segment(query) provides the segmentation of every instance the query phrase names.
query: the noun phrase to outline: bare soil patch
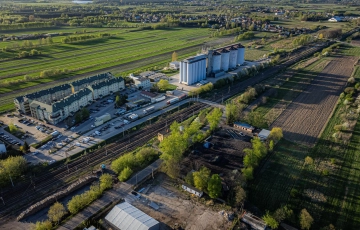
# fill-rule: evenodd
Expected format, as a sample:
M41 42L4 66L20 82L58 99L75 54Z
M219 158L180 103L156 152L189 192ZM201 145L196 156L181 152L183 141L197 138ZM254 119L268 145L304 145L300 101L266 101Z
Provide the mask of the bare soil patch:
M142 193L142 198L131 203L132 204L150 216L167 225L169 228L163 226L162 229L169 229L178 226L182 227L183 229L194 230L198 230L207 229L211 230L226 229L233 223L226 220L218 212L214 206L207 206L197 201L197 198L192 197L189 193L179 190L167 176L163 174L159 174L152 183L145 186L146 187L150 186L145 193ZM155 210L149 206L149 202L154 202L159 206L159 210Z
M353 71L354 64L358 59L354 57L335 57L316 78L312 81L310 86L298 96L276 120L270 127L280 127L283 129L284 137L289 140L308 145L313 145L316 141L333 110L333 109L336 104L340 94L346 84L347 80L351 75Z

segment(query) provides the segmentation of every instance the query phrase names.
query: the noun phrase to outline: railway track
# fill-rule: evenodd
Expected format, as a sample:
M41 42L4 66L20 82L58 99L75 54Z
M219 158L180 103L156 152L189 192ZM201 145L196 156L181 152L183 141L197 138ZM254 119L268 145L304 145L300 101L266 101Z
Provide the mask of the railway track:
M290 66L304 58L311 56L315 53L320 51L328 45L322 45L324 46L306 47L302 48L292 55L288 57L285 61L280 64L276 66L272 67L264 73L260 73L255 76L244 81L239 82L229 88L225 87L221 89L215 95L214 93L213 98L209 98L208 100L220 103L225 100L243 91L248 87L259 83L272 76L282 70Z
M198 112L202 109L208 107L208 105L197 103L179 112L174 113L168 118L146 127L145 129L141 129L118 141L96 151L87 154L83 157L66 166L64 165L49 173L33 179L32 181L15 187L2 194L4 200L6 205L0 204L0 220L4 220L12 218L25 208L33 204L54 192L52 188L56 187L56 185L61 184L60 189L69 185L63 181L73 177L75 177L82 171L91 169L105 161L114 159L124 153L133 150L142 145L154 137L159 132L165 129L167 124L185 119Z
M141 146L153 137L160 131L165 129L167 122L180 121L179 113L174 113L165 121L161 121L131 134L127 137L106 146L106 147L88 154L80 159L77 160L67 166L63 165L53 171L36 178L31 181L15 187L1 194L7 206L0 204L0 220L4 220L18 214L22 210L26 207L31 205L52 193L49 189L58 184L62 184L61 188L67 186L64 181L79 174L83 170L91 168L107 160L120 156L122 153L133 150L137 147ZM237 94L250 86L258 83L270 77L275 74L280 70L286 68L294 63L323 49L326 46L320 46L316 47L304 48L295 52L297 53L289 57L282 63L270 69L266 74L262 74L239 83L233 86L228 89L224 88L217 93L223 96L215 100L215 96L212 101L219 102ZM181 111L182 117L185 119L191 116L192 113L199 111L208 106L203 104L195 104ZM126 140L133 140L132 142Z

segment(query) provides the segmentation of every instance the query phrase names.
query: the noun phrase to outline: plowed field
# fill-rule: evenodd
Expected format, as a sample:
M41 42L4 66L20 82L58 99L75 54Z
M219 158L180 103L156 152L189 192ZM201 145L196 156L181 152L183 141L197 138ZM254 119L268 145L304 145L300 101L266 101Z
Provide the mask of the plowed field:
M354 57L335 57L311 83L309 87L300 94L274 122L270 127L280 127L283 129L284 137L289 140L308 145L313 145L316 141L328 119L331 114L341 92L345 86L348 78L351 76L356 58Z

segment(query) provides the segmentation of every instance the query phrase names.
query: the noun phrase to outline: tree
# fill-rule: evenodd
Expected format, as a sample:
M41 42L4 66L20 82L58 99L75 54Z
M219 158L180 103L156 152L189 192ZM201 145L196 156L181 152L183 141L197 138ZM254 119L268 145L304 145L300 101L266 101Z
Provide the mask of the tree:
M193 172L189 172L185 177L185 182L189 184L190 185L194 186L194 183Z
M314 220L310 214L308 213L306 209L302 209L300 215L300 223L301 229L304 229L309 230L311 226L312 225Z
M221 179L219 175L217 174L213 174L209 180L208 183L208 187L207 187L209 195L212 198L216 198L220 196L222 188Z
M211 171L207 168L203 166L200 170L193 173L194 181L194 186L199 189L203 191L205 191L207 187L209 178L211 173Z
M308 165L312 165L314 162L314 160L309 156L308 155L305 159L305 164Z
M253 167L249 167L242 169L242 171L243 175L246 180L252 180L253 178Z
M210 129L211 131L215 130L219 123L222 115L222 113L221 109L217 108L215 108L212 112L207 115L206 117L209 123Z
M52 223L48 220L42 222L38 221L37 221L35 225L32 226L32 230L51 230L52 228Z
M82 108L81 113L82 120L84 120L88 118L89 118L90 114L89 110L86 108Z
M175 50L172 55L172 62L177 61L178 57L178 56Z
M107 173L106 173L101 176L100 177L100 187L102 191L107 190L105 189L109 189L111 188L113 184L113 180L111 175Z
M30 148L30 147L26 141L24 143L20 148L20 150L24 153L25 153L29 152Z
M271 229L277 229L279 225L279 224L275 219L275 218L270 215L269 211L267 211L265 215L262 218L265 222L267 225L271 227Z
M82 120L82 114L79 112L77 112L75 116L75 123L80 123Z
M168 89L170 85L168 81L164 79L161 79L157 84L159 89L162 91Z
M57 202L53 205L51 206L48 212L48 214L49 220L58 224L59 224L59 221L63 218L66 213L65 207L61 203Z
M134 172L130 169L132 168L126 167L121 171L121 172L118 178L121 182L123 182L127 180L131 175Z
M120 105L121 103L120 95L117 95L115 101L115 102L117 106L122 106Z
M272 152L274 148L274 141L272 140L270 140L269 145L269 151Z
M244 189L241 186L237 186L235 189L235 200L237 205L241 204L246 198L246 193Z
M279 208L274 212L273 216L278 223L281 223L283 220L291 218L292 214L293 216L293 211L286 206L283 206Z
M231 124L235 122L238 118L237 114L237 110L236 105L228 103L227 105L226 103L225 115L226 113L226 122L227 124Z
M9 124L9 130L11 134L12 132L12 134L17 132L18 130L18 128L12 123Z
M271 128L273 129L271 130L268 138L270 139L268 140L275 140L273 141L277 142L283 137L283 133L281 128L277 127L273 127L275 128Z

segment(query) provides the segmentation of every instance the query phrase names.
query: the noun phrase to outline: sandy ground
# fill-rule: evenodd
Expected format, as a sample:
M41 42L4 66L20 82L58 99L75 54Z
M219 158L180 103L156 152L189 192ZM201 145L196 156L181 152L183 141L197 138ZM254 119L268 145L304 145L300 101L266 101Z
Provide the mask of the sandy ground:
M227 229L233 222L229 222L216 211L212 210L211 206L206 206L190 198L188 193L182 192L175 188L169 180L168 180L166 175L160 173L155 179L153 183L148 185L150 187L146 193L142 195L142 199L133 201L132 204L133 205L152 217L172 228L177 224L187 230L208 230ZM152 201L159 205L159 210L153 210L148 204Z

